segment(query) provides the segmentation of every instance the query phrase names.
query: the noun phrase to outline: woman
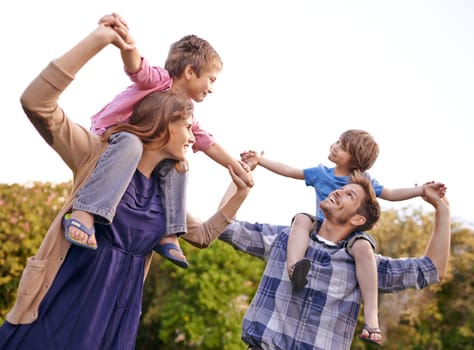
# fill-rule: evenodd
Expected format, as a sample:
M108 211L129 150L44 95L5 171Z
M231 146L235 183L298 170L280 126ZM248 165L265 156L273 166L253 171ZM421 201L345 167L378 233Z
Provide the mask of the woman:
M100 26L60 58L51 62L27 88L20 99L26 114L41 135L73 171L74 181L71 197L52 223L36 255L28 260L19 285L17 300L0 331L0 349L134 349L141 307L143 282L150 264L153 248L159 243L164 231L163 209L160 203L160 193L153 173L160 162L166 159L184 160L187 149L194 140L191 130L192 105L189 100L168 92L152 94L141 101L127 125L121 125L111 130L109 134L119 130L133 133L142 139L144 145L143 154L128 188L119 205L113 222L109 225L95 224L99 246L96 251L69 245L63 234L62 219L71 209L73 198L92 171L97 160L107 148L107 142L71 121L57 103L60 96L83 66L107 45L112 44L122 50L129 48L118 32L107 26ZM188 215L188 233L182 237L199 247L205 247L227 226L248 193L248 186L228 168L237 190L228 196L218 212L205 223L200 223Z

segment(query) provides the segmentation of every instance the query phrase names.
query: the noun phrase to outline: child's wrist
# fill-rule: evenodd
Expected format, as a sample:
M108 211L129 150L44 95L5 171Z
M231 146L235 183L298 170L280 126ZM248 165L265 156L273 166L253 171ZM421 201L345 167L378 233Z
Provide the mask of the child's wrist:
M423 184L421 187L421 191L420 196L424 196L425 194L426 184Z

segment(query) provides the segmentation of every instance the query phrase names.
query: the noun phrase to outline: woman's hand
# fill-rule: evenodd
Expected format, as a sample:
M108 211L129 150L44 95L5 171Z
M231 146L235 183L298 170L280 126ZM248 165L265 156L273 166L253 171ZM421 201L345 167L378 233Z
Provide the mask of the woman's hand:
M122 50L128 50L135 49L136 45L134 40L129 31L128 25L122 17L116 13L113 13L108 15L103 16L99 21L99 26L109 27L113 29L120 37L120 39L114 41L113 44Z
M248 192L251 188L241 177L236 174L232 166L230 164L228 167L231 178L236 187L238 191L246 191ZM248 175L251 179L252 177L251 172L249 172Z

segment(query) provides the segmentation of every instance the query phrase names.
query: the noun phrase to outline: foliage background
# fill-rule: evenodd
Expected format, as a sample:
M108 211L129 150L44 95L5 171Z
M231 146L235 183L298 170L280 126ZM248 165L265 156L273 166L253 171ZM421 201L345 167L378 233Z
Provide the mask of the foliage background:
M250 257L217 240L209 249L199 250L182 241L182 246L191 264L188 270L179 269L155 254L151 271L145 285L143 312L137 343L137 349L234 350L246 348L240 339L241 320L256 289L264 265L262 261ZM384 349L453 349L474 350L474 231L454 221L449 275L442 283L422 291L407 291L397 294L380 296L380 320L386 341ZM71 184L32 183L25 185L12 185L0 184L0 308L1 324L6 314L14 301L18 281L27 257L34 255L46 230L67 196ZM407 207L399 211L384 211L381 222L372 233L377 241L377 253L397 257L421 255L432 228L432 213ZM370 349L355 337L352 349Z

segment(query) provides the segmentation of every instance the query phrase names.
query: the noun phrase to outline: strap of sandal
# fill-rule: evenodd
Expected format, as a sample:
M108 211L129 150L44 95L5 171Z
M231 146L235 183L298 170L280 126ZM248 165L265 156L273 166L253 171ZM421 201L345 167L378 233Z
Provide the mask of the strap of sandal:
M374 328L368 327L365 323L362 330L364 330L368 333L368 337L367 338L359 336L359 338L365 341L381 345L381 341L377 341L373 339L372 338L372 334L378 334L383 337L383 335L379 327Z
M364 328L369 334L369 338L370 338L372 334L378 334L382 335L382 333L380 329L381 328L374 328L364 327Z

